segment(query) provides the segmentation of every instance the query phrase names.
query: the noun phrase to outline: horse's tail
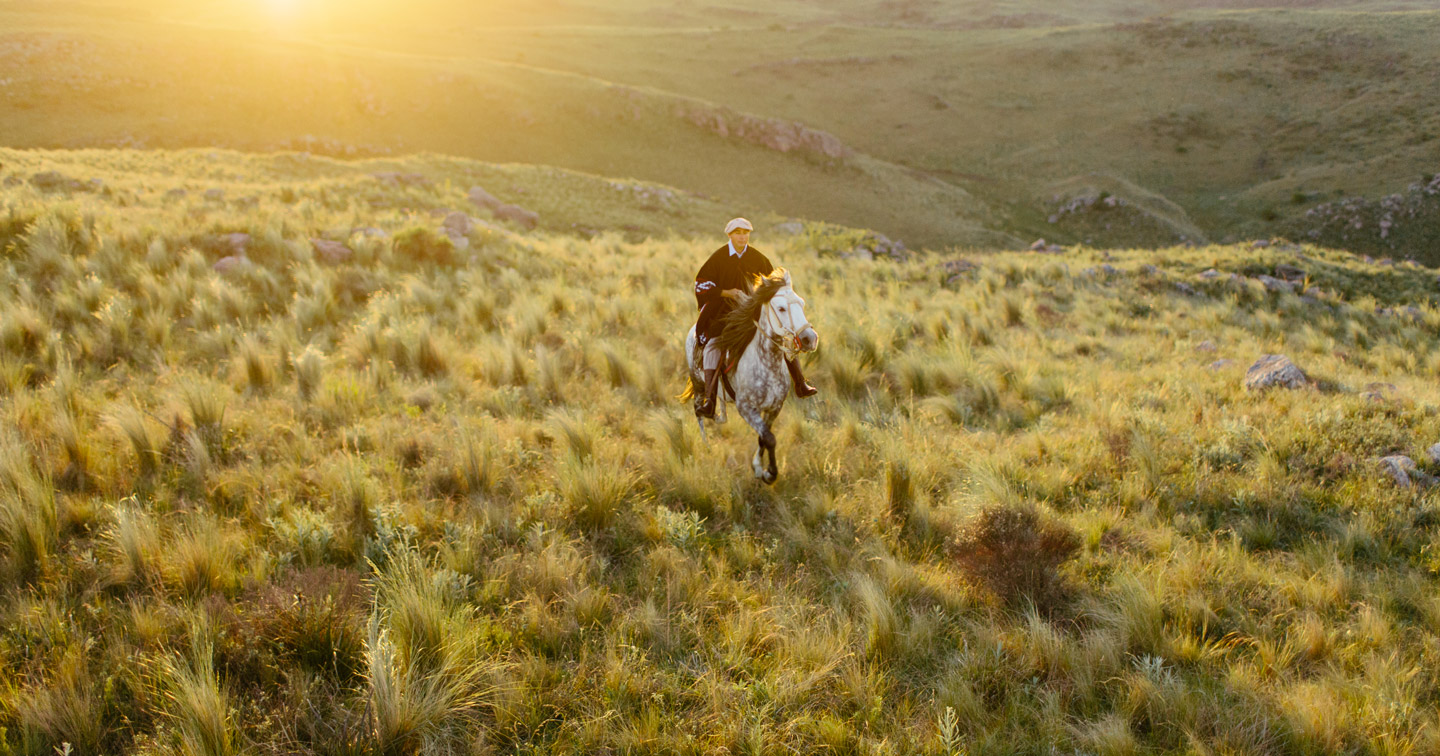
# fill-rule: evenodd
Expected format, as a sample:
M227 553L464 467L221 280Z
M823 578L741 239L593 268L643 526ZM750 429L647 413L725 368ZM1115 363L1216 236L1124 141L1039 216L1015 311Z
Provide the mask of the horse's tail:
M697 383L693 375L688 375L686 381L686 387L677 398L680 401L688 401L699 395L703 386Z

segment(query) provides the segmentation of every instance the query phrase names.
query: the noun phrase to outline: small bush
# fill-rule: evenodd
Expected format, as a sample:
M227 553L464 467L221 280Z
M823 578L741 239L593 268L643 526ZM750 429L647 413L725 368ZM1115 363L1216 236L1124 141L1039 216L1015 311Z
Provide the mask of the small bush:
M1079 550L1080 537L1064 524L1044 517L1032 507L992 505L986 507L970 521L962 526L951 544L953 558L970 580L992 592L1001 601L1012 606L1027 600L1043 613L1053 610L1066 601L1068 589L1058 568Z
M432 230L425 228L410 228L396 234L392 245L398 259L415 263L449 266L455 262L455 248L450 239Z

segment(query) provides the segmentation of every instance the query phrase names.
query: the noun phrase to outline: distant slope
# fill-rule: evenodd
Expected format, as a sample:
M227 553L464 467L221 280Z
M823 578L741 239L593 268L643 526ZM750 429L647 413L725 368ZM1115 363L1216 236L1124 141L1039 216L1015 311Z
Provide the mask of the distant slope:
M255 2L76 2L0 6L0 138L9 146L224 146L257 151L288 149L351 156L428 150L492 161L558 165L588 172L656 181L723 200L738 213L757 208L879 230L918 246L1012 245L1038 237L1068 243L1173 243L1189 237L1229 240L1311 232L1309 210L1344 197L1378 198L1404 189L1440 166L1440 16L1434 2L1067 2L897 2L656 3L649 0L461 3L427 0L398 11L387 3L308 0L285 11ZM1046 187L1087 174L1109 176L1177 208L1188 233L1163 222L1142 234L1048 223L1057 210ZM720 112L837 142L844 152L772 149L776 140L738 134L695 111ZM1398 255L1429 253L1405 241Z

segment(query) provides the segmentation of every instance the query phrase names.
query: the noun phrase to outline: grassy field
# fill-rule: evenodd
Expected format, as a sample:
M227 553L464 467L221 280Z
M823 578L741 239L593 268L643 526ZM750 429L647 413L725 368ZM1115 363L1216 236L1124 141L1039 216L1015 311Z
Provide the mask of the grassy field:
M1413 235L1384 234L1373 224L1345 239L1309 214L1314 209L1402 192L1440 165L1440 62L1434 44L1440 21L1434 2L1180 3L887 2L729 4L627 2L457 3L441 0L395 7L381 2L31 2L0 2L0 141L11 147L228 147L251 151L298 150L349 157L433 151L491 161L541 164L663 183L741 206L877 230L918 246L1019 246L1039 237L1064 243L1149 246L1265 238L1276 234L1436 262L1430 223ZM770 148L766 139L738 136L741 113L833 134L844 155ZM1127 202L1122 213L1073 212L1072 200L1098 200L1102 191ZM722 132L708 116L719 112L729 121Z
M1295 245L917 255L906 262L839 258L848 230L815 224L781 236L777 216L758 224L756 244L792 271L823 343L806 368L823 393L788 405L779 424L780 482L764 487L747 470L755 438L733 425L704 446L683 403L680 343L694 312L689 283L729 206L674 190L563 171L432 156L365 161L213 151L4 151L0 160L0 753L372 754L447 753L1430 753L1438 748L1440 499L1390 482L1374 460L1404 452L1435 474L1424 450L1440 439L1440 312L1432 270ZM1243 390L1245 367L1265 353L1286 353L1310 375L1305 389ZM542 214L532 231L464 205L471 184ZM1301 268L1296 291L1270 291L1257 277ZM481 220L453 241L441 224L455 208ZM312 239L346 242L350 258L327 263ZM247 264L214 270L245 233Z

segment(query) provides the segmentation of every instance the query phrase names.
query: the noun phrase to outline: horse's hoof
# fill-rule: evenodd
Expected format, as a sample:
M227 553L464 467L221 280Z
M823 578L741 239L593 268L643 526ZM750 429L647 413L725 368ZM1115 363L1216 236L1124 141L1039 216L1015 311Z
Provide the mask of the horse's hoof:
M778 474L771 474L767 472L765 475L761 476L761 480L768 485L773 485L778 478Z

